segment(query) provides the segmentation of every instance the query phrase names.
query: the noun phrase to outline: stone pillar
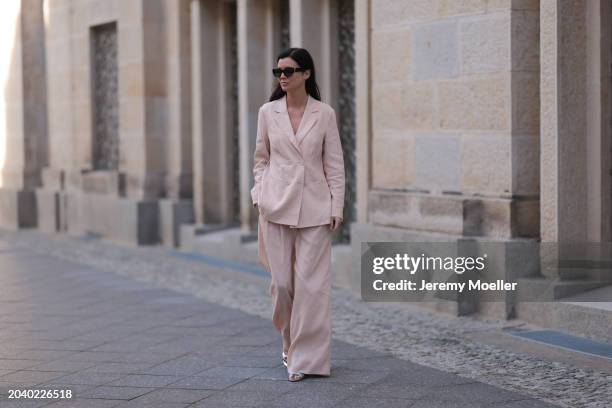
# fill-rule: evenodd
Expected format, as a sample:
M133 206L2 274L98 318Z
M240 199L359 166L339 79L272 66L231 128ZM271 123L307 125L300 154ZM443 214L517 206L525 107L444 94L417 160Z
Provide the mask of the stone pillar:
M168 113L167 128L167 146L165 154L165 158L167 165L167 173L165 181L165 188L168 198L160 200L160 236L163 243L170 246L179 246L179 228L181 224L189 224L194 223L192 195L193 188L192 171L192 110L191 77L190 0L164 1L166 20L167 56L166 60Z
M612 241L612 111L611 95L612 39L612 2L607 0L586 1L586 20L587 36L586 51L587 73L586 96L587 130L586 134L587 178L587 206L586 210L587 224L587 241Z
M307 49L313 58L317 69L317 80L321 94L322 100L336 107L338 94L337 57L337 10L336 3L331 0L290 0L290 23L291 47L299 47Z
M371 138L371 112L370 95L371 89L370 66L369 62L371 57L370 44L370 0L356 0L355 5L355 105L356 127L356 201L356 222L361 223L366 223L368 219L367 208L368 197L371 186L370 166Z
M191 132L192 128L191 46L190 31L190 0L164 1L167 18L167 78L168 122L167 126L168 134L168 148L166 152L167 170L166 189L168 197L175 199L191 198L193 186L192 177L192 161L193 157Z
M231 73L231 67L228 63L229 33L225 23L229 12L228 3L211 0L193 0L191 4L192 77L193 87L192 111L193 115L193 159L195 222L199 225L226 225L230 223L233 214L232 191L232 180L234 169L232 155L235 148L232 143L230 120L233 101L229 96L229 82L238 80Z
M269 2L265 0L238 0L238 70L239 92L239 111L240 169L241 229L244 234L252 233L255 227L257 219L257 210L253 208L250 195L250 190L253 184L253 155L256 139L258 110L261 105L267 102L271 89L267 88L267 78L271 76L271 69L277 61L269 59L271 43L267 41L269 29L273 24L267 11Z
M587 185L586 140L585 136L587 123L586 102L586 50L585 3L563 0L546 0L541 3L541 167L541 233L542 241L583 241L587 239L586 229L587 221L586 210L588 206L586 191Z
M541 169L541 220L542 242L559 242L559 248L542 254L544 267L541 274L554 279L559 278L576 280L589 277L587 271L576 271L558 267L556 261L569 256L575 259L586 254L565 252L581 248L571 243L590 241L610 241L611 229L610 205L611 193L610 95L610 5L608 1L578 2L566 0L545 0L541 5L542 68L541 73L541 128L542 136Z
M46 96L44 30L42 0L23 0L10 2L3 5L1 30L0 55L2 59L0 74L3 92L0 98L0 227L13 229L36 226L37 218L35 188L41 184L41 169L48 164Z
M65 196L62 192L66 185L66 174L73 171L75 164L75 142L72 138L73 118L73 86L71 56L72 58L71 5L71 0L46 0L44 8L46 60L46 77L55 79L48 82L47 97L49 152L49 165L42 170L42 186L36 190L36 197L38 221L38 228L46 232L57 232L67 229L67 223L65 209Z
M126 174L126 196L143 199L153 199L161 197L164 193L164 180L165 176L168 144L166 139L167 125L167 94L168 90L167 73L166 23L163 3L159 1L138 0L127 2L123 7L130 10L136 18L130 31L120 38L120 51L127 51L124 44L137 40L142 46L135 54L127 54L123 61L131 61L128 65L120 67L120 82L124 78L135 81L134 86L124 81L124 95L131 99L131 103L139 105L135 119L139 122L133 132L127 132L122 135L122 145L125 156L122 168ZM129 103L121 103L121 118L131 115ZM140 77L134 75L133 68L141 71Z

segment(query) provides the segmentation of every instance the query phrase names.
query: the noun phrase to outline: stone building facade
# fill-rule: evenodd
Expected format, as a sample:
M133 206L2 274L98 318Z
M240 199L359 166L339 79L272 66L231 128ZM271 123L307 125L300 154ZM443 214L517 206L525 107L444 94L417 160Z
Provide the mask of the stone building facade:
M467 237L486 240L529 240L559 242L612 240L611 101L612 4L608 0L44 0L14 0L11 11L2 14L4 86L0 148L0 224L6 228L35 227L55 233L94 234L131 244L162 244L196 249L198 237L230 234L224 244L229 256L238 257L256 236L256 211L251 207L252 163L258 106L267 101L275 81L270 72L278 52L289 45L305 47L313 54L323 100L337 109L345 149L347 173L346 225L336 247L338 269L336 283L356 289L359 284L360 241L449 240ZM497 311L510 318L518 310Z

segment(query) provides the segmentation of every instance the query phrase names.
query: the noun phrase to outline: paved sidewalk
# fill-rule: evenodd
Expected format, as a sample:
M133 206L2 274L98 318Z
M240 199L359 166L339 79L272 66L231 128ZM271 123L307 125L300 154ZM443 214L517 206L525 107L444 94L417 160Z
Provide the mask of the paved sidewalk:
M286 370L280 361L281 339L269 320L202 300L193 296L160 288L88 266L18 248L5 241L0 241L0 407L186 407L374 407L378 406L424 408L449 407L490 407L523 408L556 406L486 384L335 340L332 345L332 377L310 377L298 383L287 382ZM8 400L8 389L71 389L76 397L69 400Z

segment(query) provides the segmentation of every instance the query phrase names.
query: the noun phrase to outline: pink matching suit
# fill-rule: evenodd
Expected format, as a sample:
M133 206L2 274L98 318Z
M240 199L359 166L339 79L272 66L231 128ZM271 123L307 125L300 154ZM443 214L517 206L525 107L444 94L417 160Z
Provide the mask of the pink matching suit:
M331 375L331 238L330 221L332 216L343 217L345 179L343 153L334 109L309 95L306 107L297 132L294 135L287 109L286 96L264 104L259 108L257 134L254 156L254 185L251 191L252 200L259 210L258 238L260 262L272 276L269 291L273 299L273 323L282 335L284 351L288 353L288 371L309 374Z

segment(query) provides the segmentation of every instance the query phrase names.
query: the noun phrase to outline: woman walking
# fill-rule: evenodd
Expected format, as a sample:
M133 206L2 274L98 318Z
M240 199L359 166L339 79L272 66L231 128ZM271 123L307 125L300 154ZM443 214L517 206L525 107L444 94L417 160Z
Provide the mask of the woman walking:
M252 201L259 211L258 237L259 241L259 259L271 276L269 292L273 299L273 323L282 335L283 347L282 356L290 381L300 381L308 374L329 376L331 369L331 236L342 222L345 188L344 160L334 108L321 101L315 77L315 68L311 55L304 48L289 48L277 56L277 67L272 70L278 82L268 102L259 108L257 135L254 156L254 186L251 191Z

